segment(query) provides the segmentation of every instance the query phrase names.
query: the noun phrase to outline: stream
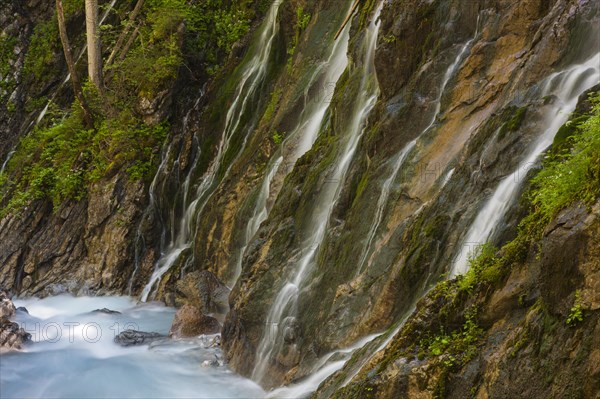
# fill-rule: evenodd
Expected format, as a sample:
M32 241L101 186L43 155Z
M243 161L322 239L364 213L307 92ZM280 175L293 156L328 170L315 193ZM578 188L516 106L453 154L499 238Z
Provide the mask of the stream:
M0 356L0 398L44 397L49 398L88 398L109 397L132 398L262 398L265 394L257 384L234 373L219 361L219 366L211 365L221 358L220 349L214 347L215 336L202 336L192 339L181 340L161 339L148 345L122 347L112 341L117 334L127 329L167 334L176 310L155 302L140 304L131 297L76 297L62 295L40 299L14 300L15 306L26 308L29 314L18 310L16 320L31 335L33 343L26 346L23 351L7 353ZM93 312L104 308L121 313Z

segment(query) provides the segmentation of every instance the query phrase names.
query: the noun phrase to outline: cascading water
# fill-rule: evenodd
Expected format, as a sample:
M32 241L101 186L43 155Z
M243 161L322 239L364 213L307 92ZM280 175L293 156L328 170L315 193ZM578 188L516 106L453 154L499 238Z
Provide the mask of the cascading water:
M271 5L266 18L260 29L257 44L257 50L251 54L248 62L245 66L236 88L234 100L227 112L223 130L216 154L204 175L201 182L193 193L193 199L189 198L189 192L196 165L191 168L182 186L182 207L185 211L183 216L179 218L179 223L172 222L165 228L171 230L171 238L168 244L161 251L161 256L155 265L154 271L149 281L144 288L141 295L141 301L147 301L154 287L185 251L192 247L194 239L195 222L212 194L219 179L226 175L232 162L228 165L223 164L224 156L229 152L232 139L240 130L246 130L241 148L236 151L240 154L246 143L249 132L253 131L253 126L239 126L246 112L251 112L250 105L258 90L264 81L271 56L273 43L278 31L278 13L280 1L274 1ZM163 173L160 169L157 173Z
M258 197L255 203L253 213L246 226L243 243L237 255L234 277L230 284L235 284L241 272L244 251L262 223L267 218L269 211L268 200L277 196L278 192L277 187L273 187L273 181L277 177L281 182L293 168L297 160L309 150L316 140L330 103L327 99L322 97L322 90L317 90L316 97L308 95L314 83L319 84L335 85L346 67L348 60L346 54L349 40L337 40L333 45L328 60L316 68L304 94L304 107L296 126L285 138L280 149L274 156L263 179Z
M42 299L30 298L15 301L16 306L26 306L27 312L17 311L16 320L32 337L33 343L20 352L2 353L0 364L0 390L2 398L48 397L59 398L261 398L265 393L255 383L234 374L217 360L222 355L212 336L205 336L184 340L161 339L145 345L121 347L113 341L116 335L128 329L132 329L167 334L176 310L159 304L140 304L130 297L76 297L61 295ZM111 309L114 313L97 311L97 309Z
M491 197L480 210L471 225L463 241L458 254L451 268L451 276L467 273L469 265L468 261L473 249L492 238L498 225L516 199L516 195L530 168L544 151L551 145L555 135L560 127L566 122L570 114L576 107L578 98L582 93L600 81L600 53L596 53L584 63L570 67L563 71L553 74L546 79L543 87L542 98L553 94L556 98L547 115L546 126L525 157L515 172L505 177L499 184Z
M383 218L385 209L390 195L392 186L410 153L414 149L419 138L426 134L435 124L441 112L441 102L447 86L450 80L456 73L461 65L467 51L469 50L479 34L479 25L480 19L478 16L476 30L474 36L462 46L457 56L445 72L435 103L435 110L430 122L415 139L406 144L396 157L390 176L383 183L376 207L375 217L367 235L367 240L360 260L358 264L356 276L363 272L372 244Z
M314 257L324 239L329 219L340 192L343 181L358 144L363 132L366 119L375 104L379 94L379 89L375 75L374 56L380 23L379 16L384 2L379 2L364 38L361 49L363 57L359 94L355 100L353 117L350 122L341 152L338 156L334 169L327 180L330 183L323 187L312 213L307 234L309 238L301 244L301 252L302 256L297 263L292 275L288 277L287 281L278 293L268 314L265 329L257 350L255 367L252 374L252 379L260 383L263 379L272 356L279 350L283 340L279 335L279 326L286 317L297 315L297 302L299 295L299 291L314 265ZM349 41L349 24L339 40Z
M270 165L261 185L259 194L255 203L253 213L246 226L243 238L243 242L237 256L233 279L229 283L231 287L237 282L242 270L243 255L250 241L259 228L261 223L267 218L269 210L267 207L267 203L270 193L271 184L274 177L282 163L284 157L278 156Z
M7 156L0 169L0 174L4 173L4 171L8 163L15 152L15 150L11 150L7 155Z
M322 357L318 363L314 367L315 372L302 381L294 384L276 389L270 392L266 397L279 399L286 398L292 399L303 398L307 395L316 390L321 383L338 370L342 369L354 351L361 348L381 335L382 334L372 334L361 339L353 345L347 348L336 350ZM334 361L329 361L334 358L339 359Z

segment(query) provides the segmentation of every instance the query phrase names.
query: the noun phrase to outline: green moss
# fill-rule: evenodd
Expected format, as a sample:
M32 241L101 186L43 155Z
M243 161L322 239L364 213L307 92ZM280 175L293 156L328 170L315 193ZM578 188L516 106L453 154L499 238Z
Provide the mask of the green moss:
M560 128L555 136L552 146L555 152L559 152L563 149L569 149L569 139L573 137L578 131L580 125L586 121L589 117L589 115L581 115L574 118L569 121L562 126Z
M275 130L272 135L272 140L275 145L280 145L282 142L285 136L285 133L281 133L276 130Z
M38 23L35 27L31 37L24 63L23 74L27 83L43 82L49 77L54 77L59 73L58 66L58 59L56 56L60 50L60 43L56 18L55 14L53 17L46 21Z
M11 62L15 60L14 48L17 42L17 38L8 35L0 36L0 75L3 79L0 79L0 99L9 96L14 89L15 83L13 79L8 79L12 71Z
M367 0L362 2L363 3L360 11L359 18L359 29L361 29L365 27L369 20L376 5L377 1L375 0Z
M266 108L262 118L262 123L267 123L271 122L282 95L282 91L280 88L276 88L271 94L269 102Z
M424 226L423 230L426 235L433 238L437 240L441 240L443 238L447 225L450 221L450 217L444 214L442 215L437 215Z
M504 123L500 129L498 136L498 140L502 140L507 134L507 133L511 133L517 131L521 126L526 114L527 107L520 107L522 108L515 107L511 107L509 111L511 114L510 119Z
M369 174L366 170L362 175L360 180L357 186L355 196L353 203L353 206L358 201L367 185L368 181Z
M497 282L502 276L502 266L501 259L496 256L497 249L490 244L486 243L475 249L469 256L469 269L467 273L458 277L459 291L473 292L475 287L482 282L493 283Z
M305 12L303 7L300 5L297 6L296 11L295 33L291 42L287 49L288 59L287 66L289 74L292 72L293 64L293 57L295 54L297 45L298 45L301 33L306 29L311 18L310 14Z
M447 334L442 330L440 334L429 339L421 342L421 345L427 347L429 352L429 356L435 359L435 364L443 370L433 391L434 397L439 398L445 397L445 392L446 382L450 372L460 369L477 355L477 346L483 334L483 330L478 326L477 319L477 309L473 307L465 313L465 320L462 328L451 333Z
M511 358L515 358L518 352L525 346L529 343L531 338L530 337L528 331L524 331L521 335L517 341L513 344L511 349L508 355L510 359Z

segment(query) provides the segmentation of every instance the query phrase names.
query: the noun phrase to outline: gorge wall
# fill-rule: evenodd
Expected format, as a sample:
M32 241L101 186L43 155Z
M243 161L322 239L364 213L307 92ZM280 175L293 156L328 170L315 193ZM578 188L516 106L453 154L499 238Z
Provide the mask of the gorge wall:
M20 211L3 214L0 223L0 284L22 295L127 293L176 305L194 301L181 286L184 277L206 269L230 286L229 309L222 330L224 352L231 368L269 388L298 383L322 371L314 397L594 397L598 392L598 345L598 204L570 206L549 223L543 235L522 243L518 225L531 212L525 195L540 166L542 152L551 147L556 134L576 110L582 115L591 112L585 96L598 90L600 71L600 11L595 1L502 0L460 1L397 0L360 2L348 25L341 29L354 1L287 0L272 2L244 2L257 7L246 34L221 58L222 66L214 73L194 73L189 66L205 67L202 54L185 55L186 65L137 111L147 120L170 120L167 141L152 153L157 172L148 179L130 179L125 170L116 170L87 186L85 196L55 205L47 199L35 199ZM26 98L57 93L56 102L66 108L73 98L59 78L47 83L23 79L23 62L35 24L53 13L50 2L2 5L1 18L20 15L3 33L17 35L8 77L16 82L2 97L16 99L14 109L2 105L2 164L20 137L27 135L44 106L26 106ZM479 279L464 290L464 279L446 280L466 271L465 252L487 242L502 248L496 257L506 259L497 279ZM564 323L578 297L587 315L576 328ZM504 244L520 243L516 261ZM79 18L74 15L71 29L77 38ZM67 75L57 52L58 76ZM3 191L3 207L13 192Z

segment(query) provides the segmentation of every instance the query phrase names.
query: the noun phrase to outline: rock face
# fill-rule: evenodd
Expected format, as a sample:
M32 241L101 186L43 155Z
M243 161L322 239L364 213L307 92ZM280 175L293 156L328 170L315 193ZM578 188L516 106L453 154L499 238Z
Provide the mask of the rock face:
M31 339L31 335L28 333L16 323L11 321L6 317L0 317L0 352L17 349L21 349L23 345Z
M598 360L600 344L600 315L596 300L597 292L593 287L598 278L600 259L600 201L590 210L586 207L577 206L564 210L548 228L541 242L541 256L529 256L526 261L512 267L508 276L499 284L490 286L483 283L470 295L448 303L448 293L452 291L451 284L443 290L435 290L419 303L415 312L403 328L382 351L376 354L359 370L352 371L352 367L345 368L321 387L314 397L357 398L431 398L435 397L460 398L468 397L485 398L577 397L582 398L595 398L600 391ZM435 357L425 348L419 348L424 337L438 335L441 328L450 331L460 325L461 314L474 306L479 309L481 335L471 360L462 365L448 367L448 355ZM570 325L567 321L571 309L577 300L584 311L582 322ZM335 389L335 382L345 379L350 371L357 374L345 388ZM580 299L576 299L576 292L580 292Z
M165 336L158 333L152 332L145 332L134 330L125 330L114 337L114 342L120 345L125 347L132 346L149 344L157 340L165 338Z
M0 353L6 351L18 349L22 348L23 344L31 340L31 335L28 333L16 323L9 320L15 315L17 310L9 297L8 292L0 289Z
M229 308L228 300L230 289L212 273L208 271L196 271L185 275L183 279L176 282L176 303L181 304L190 303L199 308L205 314L215 313L224 314L228 312Z
M16 312L16 309L13 303L10 299L8 292L4 290L0 290L0 317L2 318L7 317L5 318L10 318L14 316Z
M2 48L0 74L2 83L0 87L0 140L3 144L0 150L0 166L18 140L19 136L24 133L36 117L26 110L27 102L32 97L39 97L60 82L58 76L52 77L45 87L40 87L30 84L31 77L25 73L24 66L30 38L37 23L52 15L54 5L49 2L26 0L28 1L15 2L5 1L0 4L0 47ZM64 67L64 62L59 65L59 69Z
M0 220L0 283L23 295L141 293L170 242L180 253L149 296L180 307L170 334L175 338L220 332L219 317L228 313L222 329L224 354L230 367L248 377L255 371L260 344L274 323L269 317L274 302L304 265L307 271L277 326L277 347L267 356L262 383L266 389L306 377L327 354L350 346L369 334L392 332L401 320L410 320L394 337L384 334L356 354L341 371L323 384L316 396L358 397L593 397L597 391L599 294L597 212L574 207L565 211L545 233L539 258L524 259L496 286L482 286L474 297L458 296L455 303L437 291L418 301L445 276L463 247L466 232L492 192L506 176L525 177L540 164L524 163L528 151L555 117L560 99L550 93L560 72L600 51L597 39L600 20L596 1L582 0L384 0L372 67L364 62L365 41L374 33L369 26L379 1L362 1L350 21L347 67L337 82L317 74L326 66L337 43L334 37L354 1L295 0L279 2L277 30L264 81L254 87L227 151L219 153L230 108L241 98L236 86L261 38L244 38L215 77L193 84L180 76L175 93L163 92L139 105L149 121L167 117L175 122L154 182L133 183L120 173L93 184L86 198L52 211L49 202L36 201L20 215L9 215ZM481 335L476 354L462 366L446 355L434 356L419 346L424 333L438 334L441 326L458 332L473 302L478 303ZM52 12L45 2L1 4L0 21L20 37L15 49L24 49L35 19L34 4L44 4L39 13ZM364 70L375 73L379 89L371 110L360 125L356 149L344 154L365 80ZM288 140L304 118L313 104L327 104L312 147L288 164L307 138ZM524 214L519 191L490 240L499 246L513 238ZM24 135L34 115L25 115L21 100L13 117L0 102L0 132ZM585 320L576 328L564 324L575 302L575 292L585 308ZM120 344L135 345L159 338L153 333L127 331L119 339ZM55 92L56 81L44 87L18 88L15 95L37 97ZM20 50L16 50L10 77L18 81ZM323 218L327 224L318 243L314 228ZM177 229L187 231L186 244L174 241ZM269 165L284 158L269 181ZM321 201L327 191L335 191L334 201ZM196 212L188 212L189 203L201 203ZM445 286L451 294L458 290L456 282ZM335 174L342 163L348 168L344 175ZM25 5L33 19L23 19ZM567 382L567 372L578 377ZM527 178L518 191L527 189Z
M112 314L121 314L121 312L112 310L107 308L103 308L101 309L97 309L91 312L93 313L97 313Z
M366 122L365 130L339 191L322 242L318 246L299 295L293 343L285 341L281 327L277 335L280 343L270 357L262 384L269 387L306 376L318 358L337 349L347 347L368 334L385 331L409 312L417 301L449 268L462 249L464 235L485 201L506 175L525 173L535 165L521 166L525 153L544 129L554 98L541 98L539 87L557 70L589 58L599 47L579 52L568 43L585 41L580 32L597 35L598 17L591 2L526 0L515 4L507 1L394 1L384 2L375 63L381 94ZM349 52L351 66L337 84L328 121L314 145L288 175L268 217L245 250L241 275L230 296L231 310L223 327L223 345L230 365L242 374L251 375L256 365L256 355L269 322L269 312L275 299L299 267L316 210L327 206L319 202L319 193L335 182L327 179L339 163L360 75L360 55L362 32L373 8L364 5L354 18ZM513 236L522 211L516 198L491 241L499 245ZM389 187L388 199L378 211L383 188L406 144L419 137L411 151ZM574 285L570 276L565 282L565 292ZM410 381L417 384L424 370Z
M217 319L213 317L205 315L196 307L186 304L177 311L171 328L169 334L170 337L177 338L192 337L204 334L207 335L220 333L221 327Z
M76 294L105 293L121 293L125 291L135 266L134 257L136 223L142 212L140 205L145 201L142 184L129 182L126 176L117 175L110 180L101 182L91 189L89 198L77 203L66 203L60 210L53 212L50 204L38 201L20 215L8 216L0 221L0 284L11 287L23 295L36 295L40 296L65 292ZM23 246L22 242L29 242L30 246Z

